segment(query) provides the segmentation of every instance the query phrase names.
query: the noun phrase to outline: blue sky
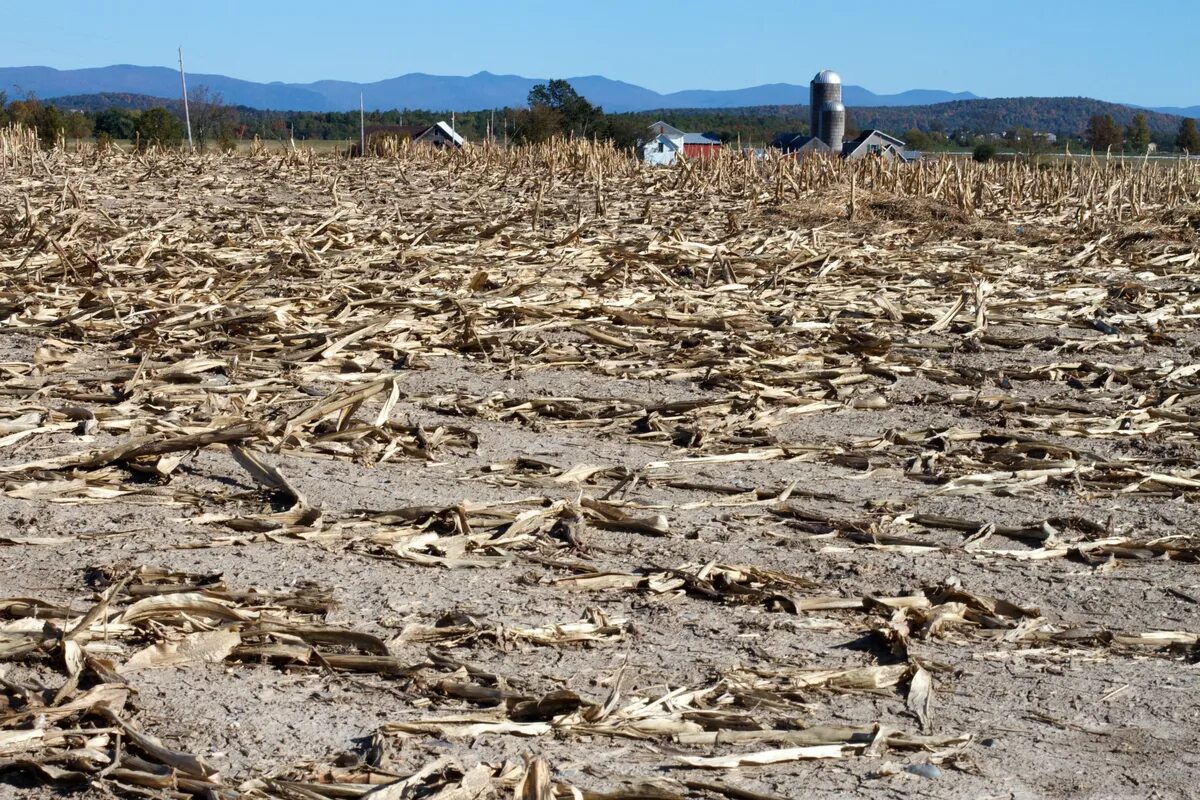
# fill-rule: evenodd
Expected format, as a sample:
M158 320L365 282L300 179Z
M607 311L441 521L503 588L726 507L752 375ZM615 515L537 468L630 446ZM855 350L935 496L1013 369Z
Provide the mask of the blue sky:
M678 0L443 0L372 2L232 0L57 0L5 4L0 20L0 66L43 65L66 69L122 63L174 66L176 45L184 46L188 70L262 81L303 82L327 78L368 82L409 72L464 75L483 70L544 78L599 74L665 92L689 88L726 89L773 82L805 83L818 68L835 68L845 80L883 94L921 87L973 92L986 96L1077 95L1156 106L1200 104L1200 0L1163 0L1147 6L1114 0L1008 0L1004 2L819 2Z

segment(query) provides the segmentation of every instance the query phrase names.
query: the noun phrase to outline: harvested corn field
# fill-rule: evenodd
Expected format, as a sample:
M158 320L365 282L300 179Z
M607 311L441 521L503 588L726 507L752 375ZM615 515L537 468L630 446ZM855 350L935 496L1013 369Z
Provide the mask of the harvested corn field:
M451 153L402 148L388 158L342 159L299 152L219 156L43 151L14 131L0 141L0 269L4 315L0 425L0 796L290 798L490 798L1099 797L1188 795L1197 769L1200 613L1198 518L1200 165L1080 160L1063 165L717 160L644 170L622 153L586 143Z

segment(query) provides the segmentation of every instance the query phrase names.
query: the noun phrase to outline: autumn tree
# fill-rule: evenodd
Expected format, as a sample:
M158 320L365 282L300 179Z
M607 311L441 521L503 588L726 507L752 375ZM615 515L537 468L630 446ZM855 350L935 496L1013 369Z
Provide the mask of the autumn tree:
M57 107L43 103L31 93L25 99L12 102L8 107L7 114L10 122L34 129L43 147L52 149L57 143L60 136L64 135L64 117Z
M929 149L931 142L930 137L922 131L916 128L912 128L906 132L903 138L906 144L912 149L921 151Z
M1085 138L1090 148L1094 150L1107 150L1111 148L1120 149L1123 142L1123 135L1121 129L1111 115L1092 115L1088 123Z
M234 131L237 121L236 111L225 103L221 94L211 90L207 85L199 85L189 92L189 107L192 125L193 139L198 149L204 151L210 139L219 142L223 148L229 147L234 139Z
M93 120L89 115L76 111L66 114L62 121L62 129L67 139L83 139L92 136L94 125Z
M1175 142L1178 149L1193 154L1200 153L1200 133L1197 129L1196 120L1191 118L1184 118L1181 123L1178 135Z

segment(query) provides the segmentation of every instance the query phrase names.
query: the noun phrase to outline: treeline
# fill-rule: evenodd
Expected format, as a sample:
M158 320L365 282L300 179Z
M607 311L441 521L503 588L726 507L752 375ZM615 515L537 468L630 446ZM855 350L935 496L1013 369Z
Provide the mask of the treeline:
M576 136L611 140L622 147L632 147L646 128L627 115L606 114L601 107L590 104L565 81L555 80L532 88L525 108L506 108L451 114L411 109L365 112L365 123L368 127L429 125L444 119L468 140L481 141L490 136L499 142L537 142L553 136ZM167 112L180 122L179 130L157 131L159 143L178 143L184 134L185 109L182 101L122 93L68 96L40 102L33 97L10 105L21 107L6 117L0 94L0 124L13 120L44 131L48 143L65 128L66 138L104 137L133 140L140 134L139 122L147 113ZM188 106L194 142L201 148L214 144L225 147L246 139L355 141L360 136L360 112L303 112L273 111L226 105L219 95L201 85L190 92ZM36 114L25 112L26 107L38 109Z
M961 101L913 107L857 107L847 110L847 137L872 127L897 135L915 149L930 150L971 147L986 141L1006 140L1013 149L1032 150L1046 147L1044 133L1056 134L1058 150L1066 144L1143 153L1150 142L1161 151L1197 150L1189 145L1196 122L1174 116L1083 98L1011 98ZM719 109L691 109L609 114L588 102L565 81L550 81L531 90L527 107L449 114L411 109L366 112L367 126L428 125L445 118L468 140L481 141L490 136L499 142L538 141L555 134L612 140L620 146L633 146L651 123L661 118L685 130L717 134L725 142L762 147L782 132L807 133L809 108L801 105ZM35 128L48 144L60 136L73 139L91 137L177 144L183 135L183 102L132 94L104 94L57 98L43 103L34 98L10 101L0 92L0 124L17 121ZM202 85L188 93L193 137L198 146L232 147L240 139L353 141L359 137L359 112L303 112L271 111L228 105Z

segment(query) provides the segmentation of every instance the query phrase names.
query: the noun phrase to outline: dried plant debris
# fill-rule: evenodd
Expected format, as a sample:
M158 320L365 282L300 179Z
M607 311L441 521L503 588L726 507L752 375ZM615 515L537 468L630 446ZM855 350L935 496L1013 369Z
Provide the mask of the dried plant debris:
M831 758L856 781L830 793L864 792L862 781L949 774L996 777L993 723L963 712L972 671L1033 662L1051 669L1183 665L1200 659L1200 629L1191 613L1115 613L1070 582L1104 593L1129 580L1193 612L1200 592L1190 573L1200 554L1190 509L1200 495L1197 337L1200 162L1075 158L1043 164L754 158L733 152L654 171L595 141L437 151L391 142L364 160L258 143L239 155L40 146L27 130L0 130L0 500L16 511L0 522L0 552L33 567L28 587L0 600L0 766L49 783L88 783L125 796L248 798L591 798L776 798L806 794ZM250 672L331 683L358 699L386 694L389 704L367 750L334 758L307 752L235 776L218 773L211 753L188 753L137 707L137 687L174 670L210 683ZM381 617L313 564L361 569L365 580L427 594L428 604ZM234 555L278 565L280 589L261 589L200 566ZM128 537L137 562L153 549L170 568L149 568L101 556L108 536ZM1045 794L1046 785L947 784L950 793ZM1097 727L1027 708L1023 718L1081 735ZM1136 691L1123 676L1098 693L1105 705ZM868 780L854 764L883 763Z

